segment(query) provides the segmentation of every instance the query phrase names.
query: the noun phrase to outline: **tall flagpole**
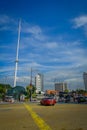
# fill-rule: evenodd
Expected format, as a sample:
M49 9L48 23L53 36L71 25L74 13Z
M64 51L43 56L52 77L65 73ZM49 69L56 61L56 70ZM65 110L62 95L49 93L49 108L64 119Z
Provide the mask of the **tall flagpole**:
M19 22L18 35L17 50L16 57L15 65L15 69L14 82L14 87L16 87L16 83L17 75L18 64L19 60L18 59L19 49L20 37L21 25L21 19Z

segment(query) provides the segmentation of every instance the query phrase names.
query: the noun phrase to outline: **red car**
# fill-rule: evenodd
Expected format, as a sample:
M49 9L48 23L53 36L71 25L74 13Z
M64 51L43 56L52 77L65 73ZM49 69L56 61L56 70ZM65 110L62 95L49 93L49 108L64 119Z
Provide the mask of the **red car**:
M51 98L43 98L42 100L41 98L40 104L43 105L55 105L56 101L55 99Z

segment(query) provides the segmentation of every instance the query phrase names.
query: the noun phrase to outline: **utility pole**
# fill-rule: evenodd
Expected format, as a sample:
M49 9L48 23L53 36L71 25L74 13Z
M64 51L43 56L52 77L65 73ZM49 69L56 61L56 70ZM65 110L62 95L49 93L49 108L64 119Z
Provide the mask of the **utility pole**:
M32 69L31 67L31 71L30 82L30 102L32 99Z
M15 65L15 69L14 82L14 88L16 85L17 74L18 64L19 60L18 59L19 49L20 37L21 24L21 20L20 19L19 25L18 34L18 38L17 49L16 58Z
M32 67L31 70L31 79L30 83L32 86Z

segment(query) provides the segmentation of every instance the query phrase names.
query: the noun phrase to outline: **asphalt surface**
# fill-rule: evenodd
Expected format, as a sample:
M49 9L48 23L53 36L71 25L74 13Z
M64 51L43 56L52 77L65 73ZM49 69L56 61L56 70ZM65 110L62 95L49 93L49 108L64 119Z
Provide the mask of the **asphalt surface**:
M0 130L87 130L87 104L57 104L54 106L42 106L38 103L18 103L16 104L0 104Z

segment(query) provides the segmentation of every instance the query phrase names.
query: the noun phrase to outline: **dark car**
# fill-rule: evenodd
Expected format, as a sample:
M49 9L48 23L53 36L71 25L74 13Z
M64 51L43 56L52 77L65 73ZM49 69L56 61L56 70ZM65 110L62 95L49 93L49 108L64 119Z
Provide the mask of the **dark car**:
M85 99L87 103L87 96L85 96Z
M78 103L86 102L86 98L82 96L77 98Z
M56 100L53 98L42 98L40 102L41 105L55 105L56 104Z
M70 96L68 94L65 98L65 103L71 102L70 101Z

